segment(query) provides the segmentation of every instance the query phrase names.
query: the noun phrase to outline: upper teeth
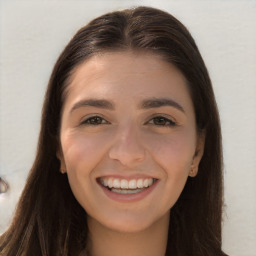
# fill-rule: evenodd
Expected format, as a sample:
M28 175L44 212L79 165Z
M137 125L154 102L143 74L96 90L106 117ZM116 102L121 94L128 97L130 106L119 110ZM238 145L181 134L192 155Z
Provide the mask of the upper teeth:
M142 178L135 180L137 179L125 180L127 179L109 178L104 177L99 179L100 183L106 187L113 188L130 189L134 189L148 187L152 185L154 181L153 178L146 178L142 179Z

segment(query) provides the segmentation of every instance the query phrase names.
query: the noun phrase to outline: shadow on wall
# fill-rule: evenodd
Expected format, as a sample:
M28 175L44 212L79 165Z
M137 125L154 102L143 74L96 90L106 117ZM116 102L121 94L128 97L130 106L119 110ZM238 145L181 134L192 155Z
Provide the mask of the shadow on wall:
M6 193L9 187L7 182L2 178L0 176L0 194L2 194Z

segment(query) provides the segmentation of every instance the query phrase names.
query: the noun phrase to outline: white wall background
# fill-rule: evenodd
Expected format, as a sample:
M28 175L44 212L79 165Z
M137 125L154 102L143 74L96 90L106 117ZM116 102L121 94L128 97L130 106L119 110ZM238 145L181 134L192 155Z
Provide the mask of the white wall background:
M164 9L178 18L189 28L197 43L205 61L212 79L220 111L223 133L225 172L225 201L226 207L224 216L223 237L223 249L232 256L256 256L256 250L256 102L256 1L242 0L238 1L228 0L205 1L163 0L140 1L96 0L92 1L86 0L51 0L36 0L32 1L18 0L0 0L0 131L0 176L6 179L10 185L10 191L4 195L0 195L0 233L4 231L9 223L34 157L39 129L41 107L44 93L51 70L56 59L73 34L83 25L93 18L108 11L136 5L148 5Z

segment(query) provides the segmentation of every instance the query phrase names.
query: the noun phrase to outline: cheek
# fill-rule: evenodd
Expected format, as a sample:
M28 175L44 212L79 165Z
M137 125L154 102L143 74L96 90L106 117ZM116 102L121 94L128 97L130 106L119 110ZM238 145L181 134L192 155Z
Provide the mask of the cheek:
M102 147L104 140L103 136L95 136L94 134L85 136L83 133L76 133L74 134L70 134L62 137L62 148L66 166L68 173L73 173L88 174L97 164L100 160L103 154L103 147Z
M195 133L191 132L191 130L185 130L183 131L175 132L166 136L158 136L157 138L152 136L148 141L148 148L151 152L155 159L165 170L169 169L181 171L191 165L195 150Z
M104 139L102 136L86 135L85 134L76 132L77 133L69 133L63 134L61 138L62 142L62 149L66 166L69 183L74 195L79 203L85 208L86 205L94 205L90 203L91 193L95 185L94 178L94 170L97 165L101 160L104 155L104 150L102 146L101 146Z
M183 134L178 136L176 133L176 136L160 139L154 142L154 152L152 152L154 159L157 164L163 171L163 175L162 184L164 191L162 194L162 206L164 210L171 209L178 199L186 183L191 167L195 145L194 143L194 139L189 136L188 137Z

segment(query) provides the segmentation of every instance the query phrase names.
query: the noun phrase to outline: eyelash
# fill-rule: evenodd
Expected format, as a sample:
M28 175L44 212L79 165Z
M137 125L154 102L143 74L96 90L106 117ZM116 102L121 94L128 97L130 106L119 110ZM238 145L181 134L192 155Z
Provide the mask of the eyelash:
M99 116L92 116L90 117L85 120L81 122L81 125L90 125L94 126L108 124L110 123L103 118ZM99 121L102 123L97 123L97 121ZM101 122L104 121L104 123Z
M156 125L154 126L165 127L173 127L177 125L174 121L162 116L156 116L151 119L145 124ZM90 125L95 126L109 124L111 123L105 120L105 119L100 116L95 115L97 116L92 116L81 122L81 125ZM160 122L159 121L161 122L157 124L156 122Z
M170 126L172 127L177 125L174 121L162 116L157 116L153 118L147 123L157 126L164 127L170 127ZM161 122L165 122L161 124L158 123L157 125L155 122L156 120Z

